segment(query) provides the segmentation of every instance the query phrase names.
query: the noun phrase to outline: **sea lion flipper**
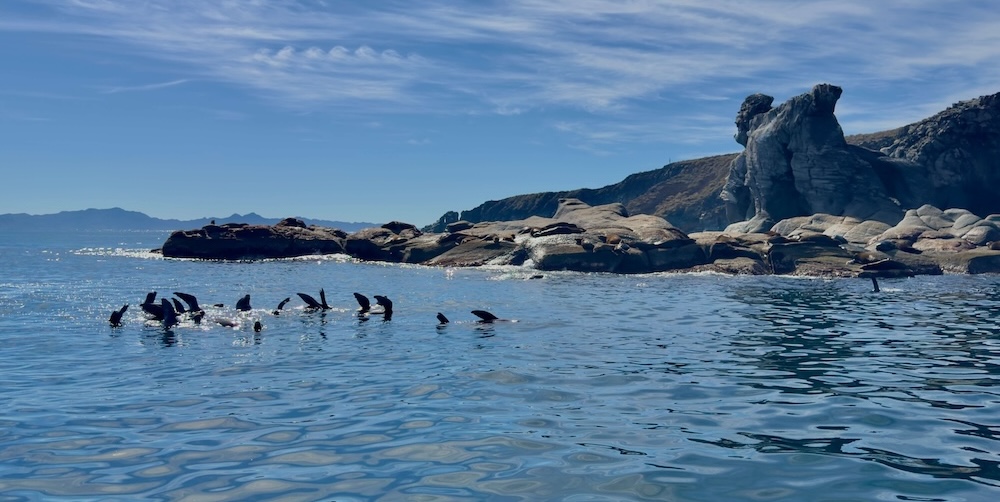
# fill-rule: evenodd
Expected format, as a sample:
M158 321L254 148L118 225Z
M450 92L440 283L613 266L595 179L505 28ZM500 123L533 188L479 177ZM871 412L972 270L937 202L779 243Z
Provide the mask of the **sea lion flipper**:
M129 306L128 304L124 304L119 310L112 311L109 322L112 326L116 327L121 325L121 319L123 315L127 310Z
M177 321L176 313L171 303L168 299L164 298L161 301L161 305L163 312L163 320L162 320L164 328L169 328L177 324L178 320Z
M304 293L297 293L298 296L306 303L308 308L313 309L320 309L321 307L320 303L315 300L312 296Z
M474 310L470 312L476 316L480 318L481 322L492 322L498 320L498 317L491 313L487 311L483 310Z
M197 298L193 295L181 292L174 292L173 294L179 298L188 305L188 310L193 311L197 311L202 310L198 303Z
M360 307L361 311L366 311L370 310L370 300L364 295L360 293L355 292L353 294Z
M446 324L450 322L448 318L442 314L443 313L438 312L436 317L440 324Z

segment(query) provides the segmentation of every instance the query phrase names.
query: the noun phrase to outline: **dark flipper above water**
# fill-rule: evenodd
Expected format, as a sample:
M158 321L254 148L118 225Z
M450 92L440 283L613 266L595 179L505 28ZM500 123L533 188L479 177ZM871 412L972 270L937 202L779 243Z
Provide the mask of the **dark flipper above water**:
M193 312L202 310L203 309L199 306L197 298L193 295L181 292L174 292L173 294L188 305L188 310Z
M286 304L290 301L290 297L287 297L279 303L276 308L273 312L274 315L278 315L282 310Z
M110 316L109 322L111 326L116 327L121 326L121 320L123 315L127 310L130 305L126 304L118 310L114 311L113 310Z
M383 318L386 321L390 320L393 314L393 303L390 299L385 296L381 295L374 295L377 305L384 307L382 312Z
M320 295L320 306L323 310L327 310L331 308L327 303L325 292L323 288L321 288L319 293Z
M140 308L154 320L162 320L164 313L161 305L155 303L155 300L157 293L154 291L147 294L144 300L140 305Z
M247 294L236 302L236 309L239 311L247 311L251 310L250 300L250 296L251 295Z
M873 292L880 292L879 284L878 283L876 277L872 276L871 278L873 286Z
M322 309L322 305L318 302L312 296L305 293L296 293L307 305L307 309Z
M171 299L173 305L175 309L176 313L181 314L185 313L185 309L183 304L182 304L180 300L176 299Z
M439 311L436 316L440 324L446 324L450 322L448 318L441 313Z
M161 299L161 305L163 313L163 317L162 321L165 328L170 328L178 323L177 315L171 303L168 299L164 298L165 299Z
M368 312L371 306L370 301L365 295L355 292L353 294L360 307L359 310L362 312Z
M474 310L470 312L481 319L479 322L487 323L491 323L498 320L499 318L491 313L487 311L481 310Z
M140 305L141 309L150 316L151 319L156 320L162 320L164 315L162 306L157 304L144 304L146 303Z

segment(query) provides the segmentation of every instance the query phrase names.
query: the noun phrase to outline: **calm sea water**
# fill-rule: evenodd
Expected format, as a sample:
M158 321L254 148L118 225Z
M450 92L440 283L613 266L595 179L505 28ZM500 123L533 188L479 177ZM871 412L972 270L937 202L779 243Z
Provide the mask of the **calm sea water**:
M450 269L359 263L336 256L243 264L166 260L147 252L166 237L161 233L0 234L0 500L570 500L797 501L856 500L993 501L1000 495L1000 277L954 276L885 280L878 295L867 281L665 274L630 276L549 272L537 280L527 269ZM146 319L137 305L149 291L195 293L203 304L220 303L200 326L187 322L168 330ZM393 320L357 318L352 292L387 295L396 304ZM317 296L322 286L334 308L323 313L303 311L297 291ZM472 309L485 309L514 322L476 324ZM132 305L119 329L108 326L109 312L127 302ZM239 315L231 306L249 292L255 310ZM293 299L278 317L270 311L289 295ZM212 318L240 321L238 328L221 327ZM450 325L437 326L438 311L453 319ZM250 327L256 319L265 327L257 334Z

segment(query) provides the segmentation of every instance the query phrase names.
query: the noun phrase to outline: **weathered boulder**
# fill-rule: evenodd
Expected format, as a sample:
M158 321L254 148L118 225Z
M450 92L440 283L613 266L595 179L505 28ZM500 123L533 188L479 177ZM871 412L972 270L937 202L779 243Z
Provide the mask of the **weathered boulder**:
M306 226L300 219L288 218L273 226L232 223L221 225L207 225L198 230L175 231L166 240L161 248L164 257L235 260L284 258L318 254L334 254L343 253L346 234L340 230L316 226Z
M472 237L462 241L456 246L423 263L433 266L442 266L463 267L489 265L522 265L527 257L523 249L512 241L506 240Z
M856 217L862 220L875 220L892 224L899 220L901 212L889 196L869 162L856 154L847 144L840 126L834 114L835 106L842 93L841 87L820 83L809 92L793 98L776 108L763 107L759 94L747 98L737 119L738 125L747 124L746 132L738 132L737 140L746 139L744 151L733 161L727 181L721 195L732 221L748 219L764 214L776 221L792 217L820 213ZM745 115L754 111L759 112L748 119Z
M1000 240L1000 218L991 215L986 218L981 218L964 209L953 209L941 210L928 204L916 209L908 210L901 221L896 225L887 229L879 235L872 238L872 242L892 241L921 250L959 251L986 245L993 241Z

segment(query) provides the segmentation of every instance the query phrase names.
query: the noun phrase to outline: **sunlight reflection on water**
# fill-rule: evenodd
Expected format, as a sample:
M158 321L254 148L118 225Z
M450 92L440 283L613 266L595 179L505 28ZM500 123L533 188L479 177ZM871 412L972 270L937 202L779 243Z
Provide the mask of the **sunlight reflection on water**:
M28 252L0 277L0 394L6 412L0 418L0 499L385 500L573 500L616 499L683 500L993 500L1000 491L1000 426L996 419L1000 373L1000 280L994 277L939 277L889 281L877 297L863 281L655 274L644 276L550 273L538 280L522 269L461 270L371 265L332 258L240 264L150 259L135 252ZM127 302L136 307L148 290L162 292L189 291L208 301L226 303L211 313L241 320L235 328L187 322L166 331L132 307L120 329L107 326L107 312ZM391 322L356 317L352 291L392 296L398 310ZM335 309L309 313L297 302L276 317L270 310L284 297L325 287ZM468 311L483 308L518 321L479 325ZM249 291L255 308L245 315L232 312L232 302ZM444 310L454 322L438 327L434 318ZM254 334L251 321L262 320L265 330Z

